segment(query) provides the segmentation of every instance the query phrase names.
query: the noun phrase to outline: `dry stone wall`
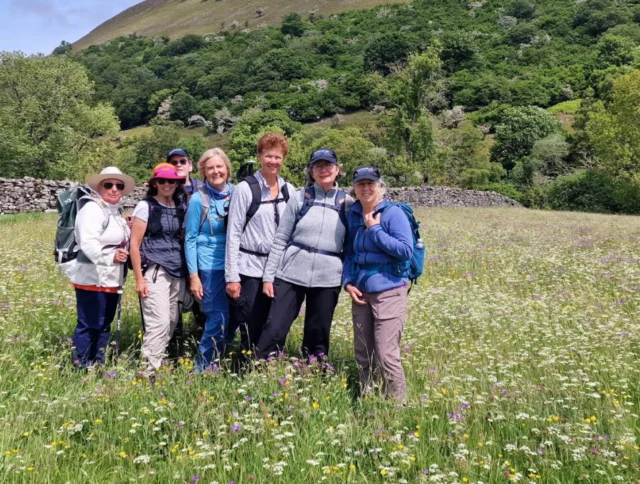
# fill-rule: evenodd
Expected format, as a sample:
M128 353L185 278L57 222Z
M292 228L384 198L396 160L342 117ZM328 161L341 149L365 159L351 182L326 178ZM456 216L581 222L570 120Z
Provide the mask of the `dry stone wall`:
M37 212L56 211L56 197L57 193L71 186L73 182L44 180L27 177L21 179L12 179L0 178L0 215L31 212ZM388 190L389 197L394 200L406 202L416 206L436 207L441 206L474 207L499 206L520 206L517 202L505 196L492 192L456 189L444 187L421 186L406 188L392 188ZM125 208L133 208L136 202L146 194L146 187L138 186L133 194L124 199L123 204Z

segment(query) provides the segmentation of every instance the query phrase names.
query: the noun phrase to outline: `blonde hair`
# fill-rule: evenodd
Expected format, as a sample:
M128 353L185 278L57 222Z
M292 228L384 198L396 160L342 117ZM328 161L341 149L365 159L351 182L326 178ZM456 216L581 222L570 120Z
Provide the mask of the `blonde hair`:
M205 169L207 162L211 159L215 157L220 157L223 161L226 167L227 171L227 182L232 178L232 166L230 161L228 157L224 151L220 148L216 147L208 150L201 156L197 164L199 173L203 180L206 180Z

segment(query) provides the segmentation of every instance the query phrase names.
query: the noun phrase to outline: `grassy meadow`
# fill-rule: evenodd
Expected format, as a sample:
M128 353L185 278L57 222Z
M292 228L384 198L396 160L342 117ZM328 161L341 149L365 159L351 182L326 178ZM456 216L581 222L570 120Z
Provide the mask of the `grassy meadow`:
M324 374L298 360L302 325L295 323L289 342L289 356L241 373L227 360L212 374L195 375L189 354L160 375L155 389L138 375L140 317L131 279L127 285L124 303L123 356L99 372L81 373L70 368L70 338L75 322L75 301L71 286L56 271L51 255L55 215L6 216L0 218L4 273L0 281L0 482L75 483L175 482L180 483L361 483L640 482L640 218L508 209L439 209L418 210L429 252L425 275L409 296L410 314L403 340L403 360L409 387L409 407L400 408L372 393L358 399L349 308L344 293L334 321L330 359L334 369Z

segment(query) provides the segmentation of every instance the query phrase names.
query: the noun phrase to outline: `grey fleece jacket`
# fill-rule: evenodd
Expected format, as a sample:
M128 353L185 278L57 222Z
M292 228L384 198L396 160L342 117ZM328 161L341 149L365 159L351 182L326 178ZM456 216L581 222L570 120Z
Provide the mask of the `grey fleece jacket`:
M240 275L262 278L267 258L266 256L258 256L239 251L241 247L255 252L269 254L276 230L274 209L277 209L281 219L287 204L283 201L275 205L271 204L262 204L245 228L246 214L252 202L252 196L250 186L245 182L240 182L234 189L230 202L226 243L225 264L225 279L227 283L241 281ZM271 200L270 189L260 171L254 175L260 184L262 194L261 201ZM281 191L286 183L291 201L296 195L296 188L278 176L278 185ZM282 198L281 192L277 198Z
M339 257L312 252L289 244L292 242L326 251L338 253L342 252L346 234L346 228L342 222L337 211L319 206L312 206L293 231L296 217L303 205L305 190L300 190L298 194L290 199L275 236L264 272L263 282L273 282L277 278L305 287L335 287L341 285L342 268L343 264ZM315 183L315 201L333 205L338 191L335 187L326 192ZM354 200L348 195L345 201L347 213Z

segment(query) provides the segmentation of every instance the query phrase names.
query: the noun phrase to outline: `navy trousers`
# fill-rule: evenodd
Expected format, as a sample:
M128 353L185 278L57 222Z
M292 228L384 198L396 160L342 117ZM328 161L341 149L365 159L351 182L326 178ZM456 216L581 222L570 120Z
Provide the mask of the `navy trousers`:
M109 293L76 289L77 315L77 324L73 338L76 355L76 364L85 368L97 363L104 363L106 347L110 336L110 327L116 313L119 295L115 293Z

